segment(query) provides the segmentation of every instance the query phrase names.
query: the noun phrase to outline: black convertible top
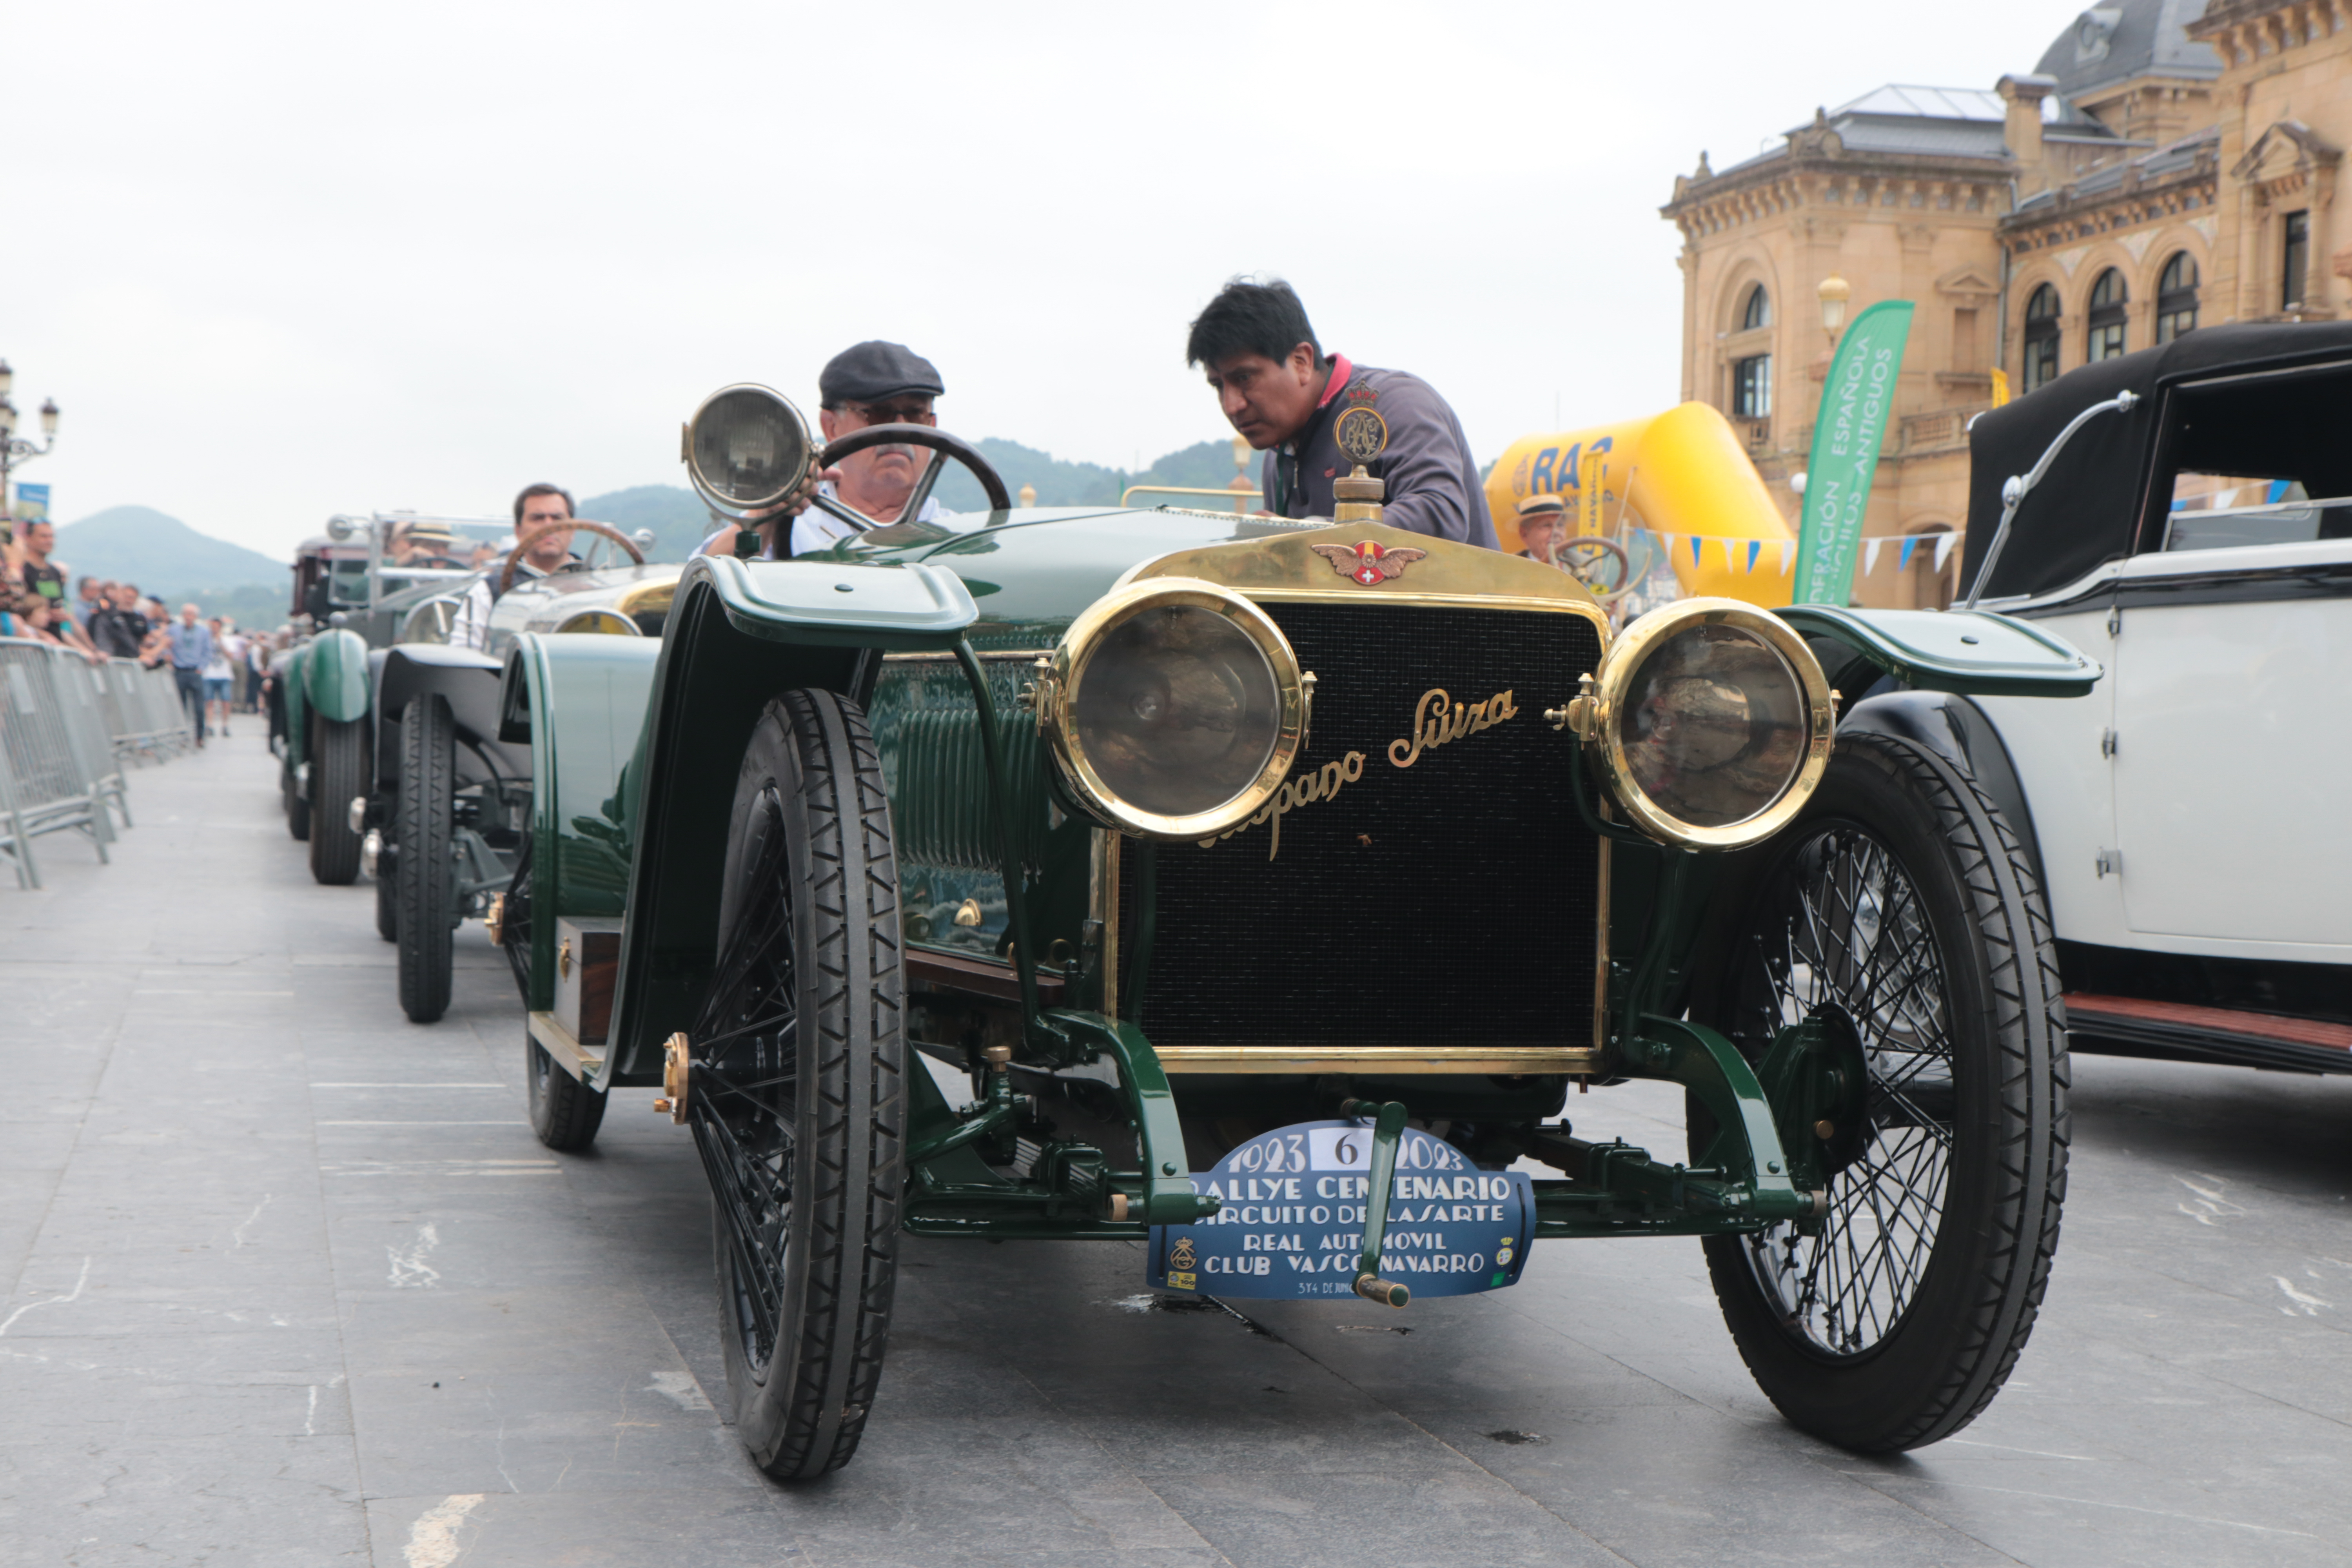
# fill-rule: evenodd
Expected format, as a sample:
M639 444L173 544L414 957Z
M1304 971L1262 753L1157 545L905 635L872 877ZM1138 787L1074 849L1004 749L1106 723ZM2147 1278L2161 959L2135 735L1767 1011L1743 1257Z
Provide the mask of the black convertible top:
M2127 414L2103 414L2080 430L2021 506L1986 597L2045 594L2075 580L2105 561L2128 554L2145 507L2166 389L2184 382L2315 363L2352 361L2352 322L2231 324L2194 331L2168 344L2074 369L2036 392L1980 416L1972 426L1969 507L1960 581L1963 595L1971 585L1999 524L2004 480L2029 472L2052 440L2082 410L2128 388L2143 400Z

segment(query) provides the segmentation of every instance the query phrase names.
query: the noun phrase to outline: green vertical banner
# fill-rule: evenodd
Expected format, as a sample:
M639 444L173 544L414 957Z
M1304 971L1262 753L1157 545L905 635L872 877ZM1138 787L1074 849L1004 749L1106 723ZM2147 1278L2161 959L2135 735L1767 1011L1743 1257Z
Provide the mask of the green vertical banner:
M1851 599L1855 555L1863 531L1874 470L1889 420L1914 306L1910 301L1887 300L1865 308L1848 327L1832 361L1820 406L1810 456L1794 572L1793 603L1846 605Z

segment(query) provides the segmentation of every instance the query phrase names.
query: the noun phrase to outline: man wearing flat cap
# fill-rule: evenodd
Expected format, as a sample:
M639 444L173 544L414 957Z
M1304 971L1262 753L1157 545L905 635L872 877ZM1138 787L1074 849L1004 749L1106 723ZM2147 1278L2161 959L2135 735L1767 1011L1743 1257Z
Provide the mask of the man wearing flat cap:
M891 444L850 455L838 467L823 470L793 498L756 520L763 557L781 558L824 551L856 530L811 504L815 494L837 500L881 525L897 522L928 456L912 446ZM935 365L900 344L879 341L861 342L834 357L820 374L820 429L824 443L869 426L896 423L936 426L933 402L945 389ZM731 553L739 529L730 523L705 541L698 553ZM940 512L936 498L929 498L914 521L931 521ZM778 525L790 519L789 547L777 550Z

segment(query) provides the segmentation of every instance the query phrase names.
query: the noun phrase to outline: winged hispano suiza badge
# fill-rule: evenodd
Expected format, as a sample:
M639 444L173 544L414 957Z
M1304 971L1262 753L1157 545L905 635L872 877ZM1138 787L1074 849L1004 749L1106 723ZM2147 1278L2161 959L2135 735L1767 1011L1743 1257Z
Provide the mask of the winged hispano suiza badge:
M1376 542L1365 541L1352 546L1335 544L1315 544L1310 547L1331 563L1337 574L1368 587L1400 577L1411 563L1425 558L1428 552L1418 548L1401 546L1385 547Z
M1251 1139L1190 1179L1195 1193L1219 1194L1220 1211L1203 1221L1151 1227L1148 1282L1154 1287L1237 1298L1353 1299L1366 1215L1373 1131L1360 1121L1334 1121L1296 1124ZM1481 1292L1517 1283L1533 1237L1532 1184L1523 1173L1480 1170L1454 1146L1410 1126L1400 1136L1381 1254L1381 1278L1409 1284L1415 1299Z

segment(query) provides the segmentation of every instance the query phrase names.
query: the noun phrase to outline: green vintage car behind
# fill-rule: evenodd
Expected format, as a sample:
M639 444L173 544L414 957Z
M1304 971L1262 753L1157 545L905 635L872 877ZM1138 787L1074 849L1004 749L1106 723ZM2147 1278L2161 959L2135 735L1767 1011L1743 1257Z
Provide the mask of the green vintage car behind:
M1939 756L1883 734L1832 739L1840 679L2066 698L2101 675L2073 649L2002 617L1682 602L1613 631L1584 587L1544 565L1386 529L1367 483L1325 524L1161 510L1009 509L1002 482L955 437L903 425L856 432L816 455L796 410L748 384L715 394L687 429L689 475L715 509L742 516L859 446L908 441L974 469L996 510L863 531L824 555L785 561L698 558L681 579L663 639L521 637L505 670L501 733L533 750L532 857L527 994L533 1122L557 1149L585 1144L612 1087L650 1084L695 1140L713 1190L716 1277L737 1430L771 1476L815 1477L855 1452L884 1366L899 1236L1140 1242L1148 1280L1166 1292L1406 1301L1514 1283L1533 1240L1700 1236L1727 1324L1759 1384L1794 1424L1853 1450L1902 1450L1948 1436L1987 1405L2025 1342L2047 1282L2065 1183L2067 1050L2042 900L2013 834L1976 783ZM1643 1078L1687 1091L1689 1149L1649 1151L1580 1136L1562 1113L1570 1097Z
M361 866L376 882L378 934L396 944L395 991L404 1014L415 1024L437 1022L448 1005L454 971L453 932L466 918L479 916L497 935L508 901L527 910L531 756L526 748L499 743L499 699L505 655L519 636L658 637L680 567L644 563L639 547L605 523L575 519L568 531L616 545L627 563L592 568L584 562L552 574L518 579L497 597L488 621L485 649L448 643L471 579L412 606L392 647L375 656L373 786L347 809L362 837ZM519 963L525 951L520 943L507 950ZM490 574L495 587L506 570L503 563Z
M351 802L369 793L373 777L374 688L383 651L415 621L419 610L478 575L470 569L397 564L386 549L402 530L430 524L466 545L495 542L509 526L495 519L451 518L405 511L332 516L325 532L298 546L293 570L291 618L307 631L303 638L273 669L281 682L282 726L271 738L280 761L279 791L289 832L307 844L313 879L326 885L349 885L362 873L362 827L352 817Z

